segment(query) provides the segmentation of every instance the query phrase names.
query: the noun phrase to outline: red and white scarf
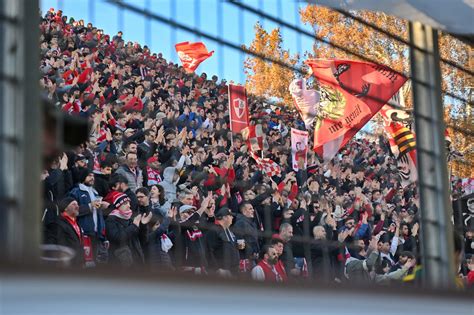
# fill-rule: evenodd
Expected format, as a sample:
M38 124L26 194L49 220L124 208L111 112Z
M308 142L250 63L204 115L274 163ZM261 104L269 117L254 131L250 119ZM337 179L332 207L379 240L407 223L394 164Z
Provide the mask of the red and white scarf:
M126 211L125 211L117 209L113 210L110 214L111 215L119 217L119 218L127 220L131 218L132 214L132 210L130 208Z
M155 185L156 185L162 181L162 179L160 173L156 170L152 169L151 167L147 166L146 171L147 169L147 176L148 180L147 182L148 186Z

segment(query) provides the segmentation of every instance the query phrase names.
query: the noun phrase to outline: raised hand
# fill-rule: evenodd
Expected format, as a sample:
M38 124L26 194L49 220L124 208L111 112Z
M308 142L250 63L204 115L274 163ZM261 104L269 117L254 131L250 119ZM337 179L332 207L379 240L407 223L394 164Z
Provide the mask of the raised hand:
M370 241L369 244L368 249L372 251L373 251L377 250L377 246L378 240L376 236L373 236Z
M365 211L362 215L362 222L363 224L367 224L368 223L367 221L368 217L368 213L366 212Z
M418 233L419 227L419 223L415 223L413 226L411 231L412 235L412 236L416 237Z
M349 230L345 230L341 232L338 235L338 241L341 243L343 243L349 234L350 231Z
M60 160L60 170L67 170L68 168L67 166L68 162L68 158L66 154L67 153L63 153L63 154Z
M133 220L133 224L138 227L139 227L140 221L141 223L142 215L140 214L136 216Z
M174 219L176 217L177 213L177 208L176 206L172 206L169 210L168 213L168 217L172 219Z
M143 215L141 218L141 223L144 224L144 225L149 223L153 215L151 211L146 215Z
M201 208L203 209L207 209L208 206L209 208L209 205L213 197L213 195L211 191L209 191L208 194L203 200L201 204Z

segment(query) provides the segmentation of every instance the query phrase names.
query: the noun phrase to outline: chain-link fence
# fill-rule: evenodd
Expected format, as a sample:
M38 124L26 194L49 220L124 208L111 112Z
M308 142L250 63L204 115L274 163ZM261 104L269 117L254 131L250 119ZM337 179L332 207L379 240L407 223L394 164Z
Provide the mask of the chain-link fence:
M186 226L187 217L174 213L168 223L165 213L152 222L171 225L164 232L151 224L149 232L155 228L172 241L173 249L157 251L168 261L165 267L176 271L261 279L275 274L275 280L340 283L364 282L433 284L440 287L454 282L454 268L462 265L464 276L469 272L467 255L457 262L453 257L461 251L451 235L449 195L459 198L460 178L448 183L446 165L443 115L451 134L451 171L472 178L472 99L465 83L472 82L472 73L464 54L457 59L445 51L447 35L401 20L402 35L395 33L382 23L375 23L362 13L329 10L329 14L356 30L369 32L388 46L400 47L405 64L393 73L407 77L409 107L391 104L393 108L409 114L405 124L417 133L419 183L401 187L396 160L389 148L381 121L372 123L372 128L364 128L332 162L325 163L309 152L310 167L303 173L271 178L258 172L257 166L247 154L236 151L234 162L230 156L233 144L215 131L211 133L213 141L195 141L196 133L176 144L177 166L183 156L197 159L201 145L207 158L181 167L179 192L169 204L186 214L186 198L190 198L201 215L201 223ZM59 60L67 65L78 49L78 77L85 67L87 57L97 47L87 45L88 23L110 37L110 43L119 30L126 42L131 39L133 48L114 60L103 46L93 62L113 61L121 70L129 66L142 81L163 89L174 84L181 89L187 79L204 95L214 87L207 78L192 77L168 61L180 64L174 45L182 41L203 41L216 52L203 66L209 78L213 74L248 86L250 111L255 123L265 124L264 114L270 117L264 130L271 146L261 154L285 165L282 155L290 156L288 126L296 127L298 113L293 104L273 95L258 93L244 68L244 62L260 62L289 71L296 78L306 77L314 89L320 91L319 83L309 77L304 59L329 51L334 58L354 59L390 67L391 56L368 54L341 39L318 33L318 26L302 23L304 11L311 19L306 3L278 1L136 1L104 0L78 1L42 1L42 61L53 58L52 64L41 64L44 90L61 84L43 69L63 67ZM268 33L278 27L285 46L288 41L299 56L298 63L253 47L254 25L248 21L258 21ZM10 107L4 106L0 158L5 174L24 168L10 153L27 156L23 147L13 148L17 143L25 140L8 134L19 128L12 125ZM53 29L45 16L50 6L76 21L67 20L75 36L70 50L66 41L53 57L53 38L61 40L66 31ZM168 135L181 136L180 117L194 105L192 99L175 101L175 94L166 92L160 101L176 111L176 125L170 124L166 129L178 129L165 136L159 156L170 153L165 143L173 141ZM13 64L4 53L0 91L3 96L2 105L12 103L10 96L23 81L7 68ZM209 95L217 101L208 107L204 99L200 100L211 121L225 129L229 123L226 113L227 96ZM4 204L15 212L22 196L8 191L21 186L13 175L2 177L0 190L5 191ZM228 206L238 217L228 233L214 235L215 218L222 206ZM163 53L160 66L146 65L157 74L150 82L138 69L146 45L150 50L149 55ZM221 245L223 235L239 248L235 274L218 264L231 260ZM112 104L101 100L116 77L100 82L109 63L103 68L92 68L98 77L97 105ZM114 132L125 134L128 129L140 130L149 129L147 118L156 119L145 109L138 127L110 128ZM0 48L5 51L14 49L12 32L1 31ZM21 16L2 13L2 30L18 24ZM90 166L100 173L101 157L92 153L88 160ZM101 111L117 122L123 116L114 109L122 103L113 101L113 112ZM64 108L63 95L50 90L49 97ZM214 197L208 209L200 209L209 191ZM121 74L116 87L123 94L127 84ZM136 190L135 196L151 199L150 190ZM73 171L76 162L68 160L66 170L56 161L62 172ZM93 86L78 84L82 99ZM82 155L95 150L90 141L82 147ZM112 143L111 135L99 131L95 141L102 136ZM129 151L113 166L124 166ZM279 258L266 270L265 263L271 262L275 251ZM150 253L143 250L144 260L150 262ZM2 220L7 232L12 220ZM463 49L466 43L449 38ZM158 136L161 125L155 124L154 136ZM144 173L153 174L145 165L141 165ZM132 85L132 90L142 84L139 79ZM459 222L462 213L454 213L455 220ZM155 106L162 112L157 96ZM158 171L164 180L164 167ZM173 165L162 158L162 165ZM192 156L182 150L188 146ZM215 162L220 153L225 158ZM459 225L462 233L470 231ZM466 78L458 83L456 76ZM77 159L75 152L67 157ZM359 159L367 163L354 164ZM163 247L163 241L154 245ZM213 118L213 105L217 109ZM234 168L235 173L225 173Z

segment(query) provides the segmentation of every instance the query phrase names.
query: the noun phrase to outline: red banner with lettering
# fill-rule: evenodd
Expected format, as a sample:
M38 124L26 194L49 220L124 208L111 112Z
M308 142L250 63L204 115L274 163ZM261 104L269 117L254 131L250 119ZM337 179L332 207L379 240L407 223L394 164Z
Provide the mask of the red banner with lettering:
M249 125L249 115L247 97L245 87L236 85L229 85L229 110L231 130L235 133L239 133Z
M313 74L318 80L320 84L320 102L316 120L314 140L314 151L326 160L331 160L337 153L382 107L399 89L406 82L407 78L388 67L367 62L347 60L333 60L311 59L305 62L311 67Z
M188 42L182 42L175 45L176 50L179 58L185 70L190 73L195 71L195 70L200 64L202 62L211 56L215 51L208 52L206 46L201 42L192 43Z

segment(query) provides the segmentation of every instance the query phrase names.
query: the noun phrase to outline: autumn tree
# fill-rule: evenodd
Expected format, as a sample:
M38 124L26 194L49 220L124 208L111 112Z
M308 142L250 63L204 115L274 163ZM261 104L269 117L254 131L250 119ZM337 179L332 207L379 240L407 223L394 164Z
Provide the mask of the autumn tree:
M310 57L321 58L362 59L357 56L362 56L378 63L386 65L402 73L409 75L409 47L405 44L382 33L337 11L325 7L314 5L309 5L300 11L301 20L311 25L317 38L321 38L332 43L328 44L321 41L315 41L313 52L309 53ZM442 101L451 104L450 110L445 111L445 120L452 130L453 148L465 155L463 161L454 161L452 169L454 174L463 177L472 176L474 167L474 160L472 144L473 140L474 126L471 106L465 101L449 97L445 94ZM405 20L380 12L364 11L350 12L364 21L399 37L403 40L408 41L408 24ZM463 99L468 99L471 76L465 71L443 62L441 63L442 91L456 95ZM469 58L470 46L447 34L439 33L439 50L441 59L452 61L465 69L472 69L469 65ZM402 94L408 107L412 105L410 82L406 83L402 89ZM335 46L347 49L340 49Z
M310 58L334 58L358 60L367 60L382 64L410 76L409 48L406 44L337 11L322 6L308 5L300 11L301 21L312 26L316 39L312 51L303 53ZM472 176L474 165L473 140L474 129L472 109L468 102L459 99L467 99L469 95L468 87L473 86L472 77L465 71L442 61L441 65L443 100L446 104L451 104L450 109L445 111L445 119L452 132L453 149L464 154L464 160L452 162L450 167L455 175L465 177ZM244 66L247 77L247 87L252 93L269 97L275 96L286 101L288 105L292 103L287 87L293 77L292 71L258 58L251 57L246 60ZM300 61L296 55L291 58L289 51L282 49L282 38L278 28L268 34L259 23L255 25L255 38L248 49L293 65ZM373 26L395 35L405 42L409 42L408 25L407 21L381 12L363 11L351 12L351 14ZM452 36L439 32L440 55L442 59L451 61L465 69L474 69L469 65L470 47ZM403 99L407 107L412 107L411 85L409 80L401 89ZM456 94L459 98L448 97L446 93Z
M291 97L288 91L288 87L293 78L293 71L287 67L266 60L262 58L250 57L244 61L244 70L246 74L246 87L249 92L255 95L270 98L276 98L281 100L288 104L292 103ZM255 37L249 47L244 48L264 56L272 60L278 60L288 65L295 66L299 59L298 55L291 55L289 51L282 48L283 39L279 27L268 32L257 22L255 26Z

